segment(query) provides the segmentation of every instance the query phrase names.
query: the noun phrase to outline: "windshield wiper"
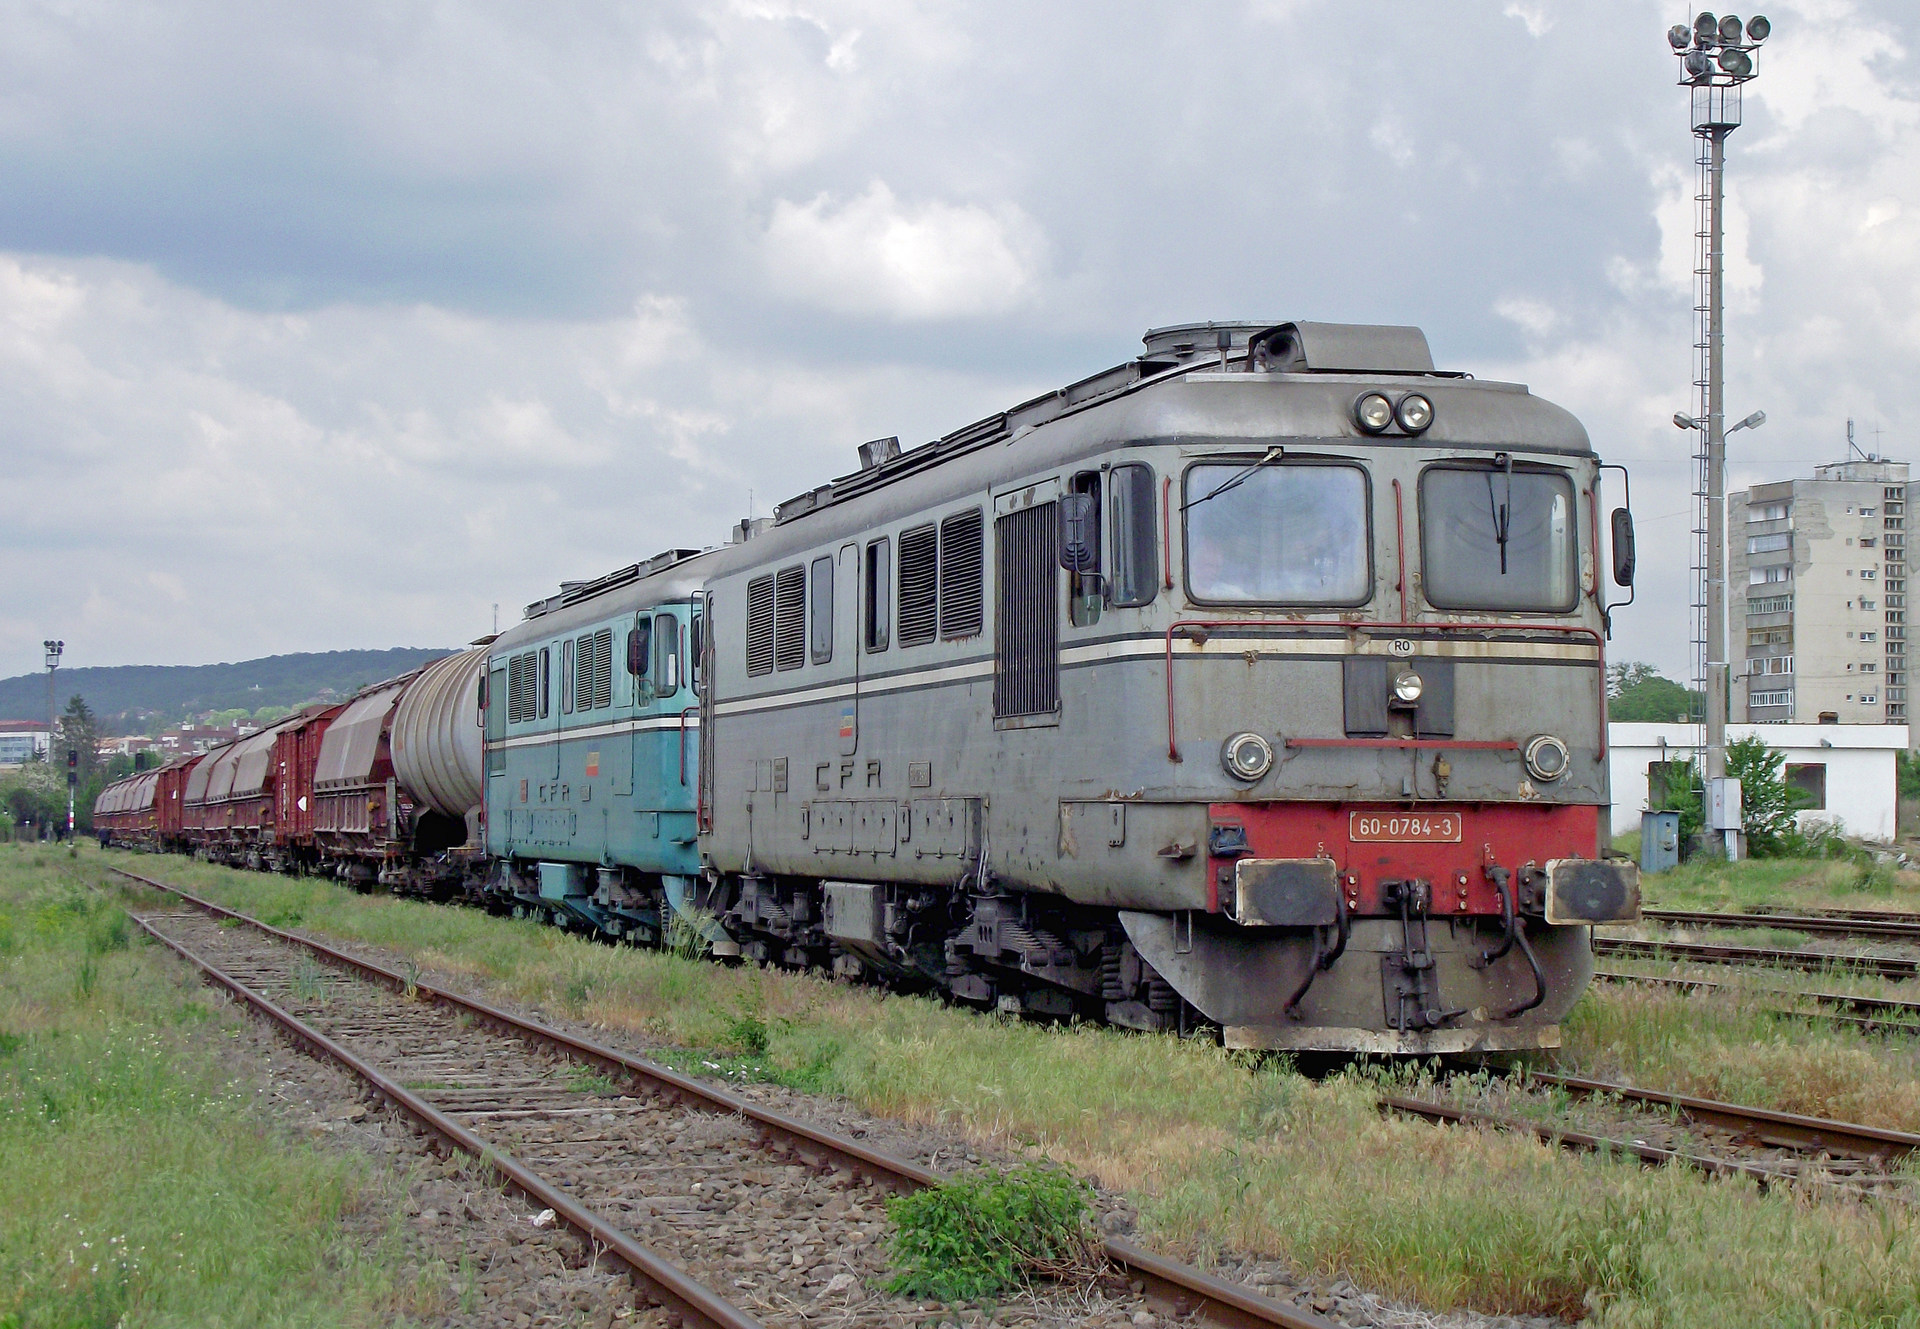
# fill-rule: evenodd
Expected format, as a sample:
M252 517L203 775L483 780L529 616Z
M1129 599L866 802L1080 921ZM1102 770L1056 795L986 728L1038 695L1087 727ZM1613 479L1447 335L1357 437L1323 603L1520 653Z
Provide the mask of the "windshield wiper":
M1493 528L1499 551L1500 573L1504 577L1508 572L1508 561L1507 556L1511 515L1512 460L1509 454L1501 453L1496 455L1494 464L1505 476L1505 501L1497 503L1495 499L1492 470L1487 473L1487 484Z
M1182 505L1182 512L1212 499L1223 493L1240 485L1256 470L1283 456L1284 451L1281 446L1273 446L1261 458L1234 475L1200 498L1188 501Z

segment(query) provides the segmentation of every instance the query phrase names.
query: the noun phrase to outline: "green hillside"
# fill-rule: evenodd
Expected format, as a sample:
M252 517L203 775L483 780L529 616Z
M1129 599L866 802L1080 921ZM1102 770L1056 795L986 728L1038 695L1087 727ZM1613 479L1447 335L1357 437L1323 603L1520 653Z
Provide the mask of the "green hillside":
M57 703L62 710L72 695L83 695L107 733L141 732L209 712L241 710L251 713L264 706L291 707L323 695L324 689L341 698L368 684L409 671L423 663L450 653L450 649L395 648L280 655L247 661L196 666L135 666L62 668L57 675ZM0 679L0 719L47 719L46 676L42 673Z

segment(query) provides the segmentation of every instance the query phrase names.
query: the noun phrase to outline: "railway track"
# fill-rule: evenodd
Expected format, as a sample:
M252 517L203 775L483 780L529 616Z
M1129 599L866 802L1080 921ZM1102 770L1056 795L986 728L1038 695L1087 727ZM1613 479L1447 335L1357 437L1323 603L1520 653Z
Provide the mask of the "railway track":
M1710 1175L1751 1178L1764 1186L1811 1181L1860 1189L1910 1185L1910 1179L1892 1169L1920 1150L1920 1135L1645 1089L1619 1083L1522 1069L1505 1086L1523 1091L1542 1090L1619 1111L1632 1135L1594 1133L1509 1112L1403 1095L1384 1096L1382 1109L1434 1121L1483 1125L1529 1134L1565 1149L1630 1155L1648 1167L1679 1163ZM1457 1074L1470 1075L1498 1069L1468 1058L1449 1058L1442 1063Z
M1720 965L1766 965L1808 971L1845 969L1873 976L1894 979L1909 979L1920 975L1920 960L1900 958L1655 940L1630 939L1595 935L1591 943L1595 955L1681 960Z
M1610 969L1595 969L1595 979L1693 991L1730 993L1746 996L1767 996L1810 1003L1816 1009L1808 1010L1785 1005L1764 1008L1777 1015L1845 1024L1870 1032L1920 1033L1920 1002L1818 990L1760 989L1679 975L1650 975Z
M484 1160L508 1184L579 1234L598 1258L613 1258L630 1271L644 1299L681 1323L728 1329L777 1324L898 1325L913 1307L867 1289L885 1281L883 1197L941 1183L944 1174L887 1155L689 1077L261 922L152 878L114 867L113 872L179 899L194 911L136 917L141 928L312 1054L335 1062L440 1144ZM1328 1319L1110 1236L1102 1248L1115 1280L1161 1313L1237 1328L1335 1329Z
M1871 911L1787 911L1759 910L1738 913L1642 908L1642 919L1688 927L1771 928L1817 935L1915 942L1920 945L1920 915L1876 914Z

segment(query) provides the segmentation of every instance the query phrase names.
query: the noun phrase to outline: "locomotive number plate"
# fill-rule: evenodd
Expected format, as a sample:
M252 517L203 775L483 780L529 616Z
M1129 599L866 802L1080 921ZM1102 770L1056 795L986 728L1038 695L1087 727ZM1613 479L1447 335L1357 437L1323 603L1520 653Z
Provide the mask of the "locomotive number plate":
M1462 838L1462 816L1457 813L1426 813L1355 812L1350 814L1350 841L1360 843L1377 842L1459 843Z

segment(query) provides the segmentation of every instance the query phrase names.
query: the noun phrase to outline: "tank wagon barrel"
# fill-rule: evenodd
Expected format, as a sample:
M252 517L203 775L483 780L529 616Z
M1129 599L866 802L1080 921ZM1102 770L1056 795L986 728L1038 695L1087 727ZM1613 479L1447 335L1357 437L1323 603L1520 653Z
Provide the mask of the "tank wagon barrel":
M480 725L479 690L486 669L487 650L480 646L429 664L405 690L391 719L391 753L396 776L425 806L446 817L462 822L480 804L482 795L482 733Z

